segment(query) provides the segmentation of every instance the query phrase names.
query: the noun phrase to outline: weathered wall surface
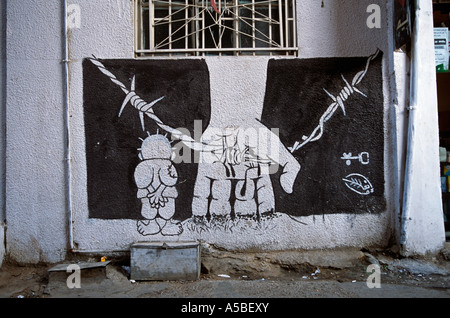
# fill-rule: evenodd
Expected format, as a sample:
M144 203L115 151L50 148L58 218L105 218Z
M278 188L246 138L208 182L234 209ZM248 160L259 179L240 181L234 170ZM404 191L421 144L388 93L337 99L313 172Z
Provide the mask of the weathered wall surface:
M323 5L319 1L315 2L303 1L297 1L298 40L299 46L299 57L304 58L327 57L364 56L372 54L375 48L379 48L387 53L386 49L389 45L387 37L390 36L391 14L391 10L390 5L382 1L359 1L346 0L342 1L322 1ZM367 28L367 21L370 15L367 7L372 4L379 5L381 9L381 21L380 28Z
M95 4L81 1L82 23L80 28L71 30L71 61L72 142L74 149L74 241L79 250L122 250L136 240L202 240L232 249L268 249L317 248L341 246L385 245L392 235L391 221L394 208L390 174L392 145L386 126L389 89L386 72L389 56L388 34L389 10L381 2L383 29L368 29L366 22L368 16L366 3L347 1L318 4L297 3L298 27L299 59L278 60L267 57L207 57L203 59L133 60L132 41L132 18L128 4L112 1ZM215 148L213 159L243 155L248 142L237 146L238 136L251 132L252 136L264 134L272 147L258 145L257 166L264 171L266 155L280 156L275 162L282 165L276 174L267 174L229 159L217 164L210 164L209 149L200 153L192 151L189 143L171 142L175 150L173 156L145 154L145 148L170 147L157 133L170 132L177 128L187 128L182 133ZM149 103L163 96L153 107L157 121L147 116L142 130L138 111L129 102L118 117L125 94L111 79L111 73L130 90L134 77L135 93ZM345 98L345 107L328 108L334 101L323 89L337 96L358 72L366 71L357 85L363 95L355 92ZM302 142L302 135L310 136L326 112L332 112L329 124L323 127L323 138L295 150ZM378 49L382 50L366 69L366 63ZM161 183L166 186L164 193L153 192ZM107 28L110 19L115 20L114 29ZM92 16L88 13L100 11L104 14ZM269 131L278 128L279 135ZM278 87L286 87L280 95ZM281 76L288 71L290 78Z
M229 249L257 249L328 248L346 246L386 245L392 236L398 197L395 193L394 139L396 132L391 123L390 79L391 59L391 8L382 1L370 1L381 6L381 28L368 29L366 22L368 1L323 1L297 1L299 59L272 59L268 57L212 57L184 59L134 59L133 46L134 37L131 1L106 0L98 1L68 1L79 9L79 19L69 31L71 182L74 247L82 251L126 250L132 242L146 240L201 240ZM64 162L63 91L61 10L59 1L47 1L44 7L38 1L26 0L27 4L8 2L8 18L7 105L7 168L6 183L7 251L12 258L25 262L54 261L64 258L69 239ZM159 120L147 116L143 130L138 111L128 102L119 116L126 94L107 77L112 73L130 91L133 81L136 94L148 102L166 96L154 104L154 114ZM249 156L250 143L235 143L240 135L249 132L266 136L272 148L258 144L259 153L251 165L236 165L236 156ZM330 116L324 126L322 138L296 149L313 131L327 111ZM229 158L218 164L210 164L211 153L188 151L197 142L215 147L214 158ZM195 142L168 144L162 134L165 126L170 141L176 127L185 136L191 136ZM282 164L278 174L268 175L268 161ZM32 13L26 21L17 18L25 8ZM343 91L346 81L362 92ZM343 105L330 106L340 93ZM287 85L282 70L291 68ZM193 161L200 158L202 162L186 163L186 151ZM161 193L153 193L161 183L166 187ZM175 155L165 152L175 146ZM284 87L286 94L280 94L278 87ZM270 128L279 128L277 135Z
M62 10L60 1L49 1L44 4L40 1L31 1L21 2L7 1L7 11L6 32L7 37L6 58L6 120L7 124L6 143L6 178L5 189L6 193L7 243L7 251L11 258L26 262L57 261L65 256L67 241L67 216L65 212L64 154L63 97L62 56Z

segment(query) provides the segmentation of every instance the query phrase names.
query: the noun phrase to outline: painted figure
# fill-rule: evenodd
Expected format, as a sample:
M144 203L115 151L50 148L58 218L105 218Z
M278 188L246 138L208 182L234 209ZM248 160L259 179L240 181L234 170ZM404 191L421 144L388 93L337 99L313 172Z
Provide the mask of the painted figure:
M209 126L201 137L201 141L215 148L215 152L201 152L192 206L193 215L197 222L202 222L204 217L220 217L235 216L254 217L258 218L266 214L275 212L275 201L272 183L270 175L281 167L283 173L280 179L281 186L286 193L292 193L295 179L300 169L300 165L286 148L282 145L278 135L265 127L258 120L251 122L252 126L245 129L241 125L229 126L224 129L215 129Z
M138 188L137 197L142 202L141 215L146 219L138 221L137 226L138 232L143 235L152 235L160 233L167 236L182 234L183 229L180 223L172 220L175 210L175 200L178 194L175 186L178 180L177 172L171 160L172 152L171 144L165 136L157 134L153 135L148 134L148 137L143 140L138 157L142 160L135 169L134 176L135 182Z

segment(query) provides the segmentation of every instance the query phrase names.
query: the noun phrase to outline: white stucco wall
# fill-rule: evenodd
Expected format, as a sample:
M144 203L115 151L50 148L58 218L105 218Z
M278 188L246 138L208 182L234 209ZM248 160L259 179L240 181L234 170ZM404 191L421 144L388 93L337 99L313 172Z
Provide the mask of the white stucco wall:
M67 232L65 209L63 107L62 55L61 45L62 25L61 21L62 9L59 1L30 1L7 1L7 12L6 114L7 129L6 144L6 184L7 252L12 259L32 263L58 261L65 256Z
M408 55L401 51L397 52L394 52L394 58L393 62L394 68L394 76L392 80L392 89L393 110L394 114L392 122L394 129L398 132L394 141L394 148L395 166L397 167L395 170L396 177L394 178L397 200L397 213L398 217L395 217L394 222L395 228L400 229L401 225L400 210L402 206L404 183L406 154L408 122L409 93L410 75L409 77L410 67L410 61ZM396 232L396 241L400 243L400 230Z
M299 57L303 58L322 57L345 56L367 56L373 53L377 47L386 52L388 47L388 41L387 37L390 36L391 14L390 4L386 4L386 1L374 1L366 0L362 1L345 0L341 1L323 1L323 8L320 1L297 1L297 12ZM371 13L367 13L367 7L371 4L376 4L380 6L381 11L381 28L368 28L366 23Z
M5 43L6 43L5 33L6 29L5 27L6 21L6 7L5 0L0 0L0 38L2 39L0 53L0 120L1 124L0 137L0 158L3 158L0 161L0 228L0 266L1 268L5 253L4 231L5 211L4 207L5 201L5 193L4 189L5 185L5 145L5 133L6 129L5 120L5 81L6 69L5 71L6 61L5 57L6 53Z
M61 1L22 0L7 2L7 42L7 127L6 184L7 252L13 259L24 262L55 261L63 259L68 246L68 220L66 205L63 110L62 17ZM391 53L392 8L383 1L324 1L324 8L319 1L297 1L299 58L323 57L368 56L378 48L384 52L383 65L385 101L385 172L386 212L378 215L351 215L343 214L301 218L301 223L280 219L276 231L244 232L229 234L182 235L173 240L201 239L229 249L257 249L328 248L342 246L364 246L377 245L386 246L393 233L399 207L396 178L396 128L391 124L397 120L392 110L390 76L394 66ZM73 209L73 245L79 251L98 251L127 250L130 243L143 239L136 231L136 223L132 220L111 220L89 219L86 186L87 177L85 151L83 108L83 59L94 55L99 58L133 58L133 27L131 1L111 0L71 0L68 4L77 4L81 10L80 26L69 31L70 73L70 139L72 154L71 186ZM211 82L212 122L219 127L234 119L230 114L241 114L240 119L261 111L268 58L206 57ZM368 4L379 3L382 20L380 29L369 29L366 24ZM251 101L241 99L243 91L253 91Z
M94 55L99 58L133 58L133 40L132 15L129 2L104 1L73 1L81 7L82 19L81 28L71 30L70 38L71 78L71 90L73 166L74 240L76 248L83 251L126 250L130 243L138 240L155 238L144 238L136 232L136 222L132 220L111 220L89 219L88 214L86 186L86 166L84 150L82 79L82 59ZM392 156L392 142L386 129L386 195L388 212L377 215L326 215L322 217L307 217L300 219L304 224L293 222L289 218L280 220L276 230L262 233L246 232L227 234L210 233L199 236L182 234L174 240L202 239L228 249L243 249L254 248L265 249L320 248L342 246L386 245L392 234L393 205ZM353 1L325 2L324 8L318 3L298 1L299 57L320 57L365 56L372 54L378 48L389 53L390 14L383 1L369 1L381 4L382 29L369 29L366 24L368 1ZM223 57L205 57L210 74L212 112L211 125L221 127L231 122L244 126L246 119L262 111L268 57L245 58ZM384 60L385 75L388 65L389 54L385 54ZM389 109L389 94L386 94L386 109ZM251 98L241 99L251 91ZM389 93L388 79L384 88Z

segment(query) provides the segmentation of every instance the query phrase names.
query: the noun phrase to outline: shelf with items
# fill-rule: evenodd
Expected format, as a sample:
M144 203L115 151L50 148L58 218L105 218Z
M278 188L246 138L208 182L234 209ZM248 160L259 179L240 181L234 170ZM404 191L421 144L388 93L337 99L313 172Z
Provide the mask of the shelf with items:
M436 70L438 74L442 72L447 73L449 72L449 43L450 35L449 37L450 19L450 1L443 0L441 1L433 1L433 9L434 31L435 48Z

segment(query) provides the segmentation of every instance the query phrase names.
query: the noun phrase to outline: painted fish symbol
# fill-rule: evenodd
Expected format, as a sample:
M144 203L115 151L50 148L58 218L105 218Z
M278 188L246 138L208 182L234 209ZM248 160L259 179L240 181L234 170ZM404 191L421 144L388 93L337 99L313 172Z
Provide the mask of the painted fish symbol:
M368 195L374 192L374 189L372 185L368 179L364 176L360 174L354 173L349 175L342 179L345 183L346 186L351 190L361 195Z

